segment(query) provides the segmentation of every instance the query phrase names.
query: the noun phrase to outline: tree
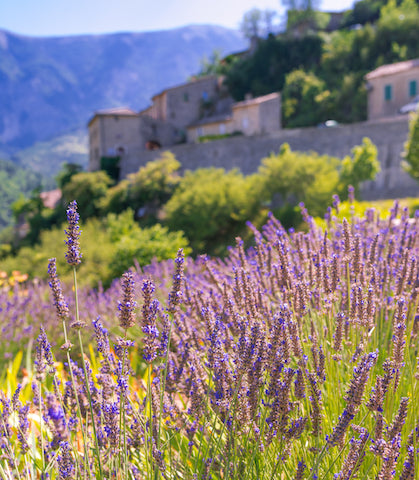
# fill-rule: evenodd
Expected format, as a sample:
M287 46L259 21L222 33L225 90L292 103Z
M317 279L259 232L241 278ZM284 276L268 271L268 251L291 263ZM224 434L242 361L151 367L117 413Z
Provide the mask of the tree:
M72 200L76 200L78 204L78 210L81 217L85 220L90 217L99 215L100 209L100 201L106 194L109 187L113 182L111 178L103 171L98 171L96 172L83 172L73 175L68 183L63 186L62 193L64 203L67 204Z
M326 87L325 82L312 73L307 73L302 70L295 70L286 76L284 88L282 93L283 113L284 124L289 127L299 127L311 125L315 125L326 120L329 115L330 101L330 93Z
M231 94L235 100L242 100L246 93L252 93L255 97L273 92L283 90L286 75L292 71L298 69L309 70L321 61L324 40L318 35L314 35L297 38L282 36L277 37L270 35L267 39L260 42L252 55L238 60L232 64L226 75L226 84Z
M274 32L274 26L273 21L277 14L276 10L268 9L263 10L256 8L254 8L249 11L245 13L242 20L240 25L240 29L244 36L249 39L266 37L270 34Z
M263 12L263 19L265 32L264 32L266 37L267 36L272 33L274 33L275 27L274 29L273 21L276 16L277 16L277 12L275 10L269 9L265 9Z
M382 7L380 13L379 26L390 25L394 25L394 21L399 24L404 21L410 18L416 20L417 20L419 12L419 7L415 0L404 0L400 3L395 0L388 0L387 4Z
M289 212L289 206L294 207L302 201L313 215L322 215L326 209L338 185L339 180L338 169L340 162L338 158L322 155L312 152L293 152L288 144L283 144L278 154L273 153L268 157L262 159L261 165L258 170L258 181L254 183L260 187L257 195L262 201L269 203L272 209L276 207L280 210L276 213ZM291 224L296 219L290 219Z
M259 205L251 187L251 183L237 170L226 171L220 168L202 168L192 172L187 171L178 186L173 195L164 208L166 223L171 230L183 230L195 252L223 253L224 246L228 243L232 244L236 235L240 234L244 228L246 220L251 219Z
M409 126L409 131L408 138L405 144L405 152L404 150L405 161L403 162L403 166L406 172L413 178L419 182L419 113L413 113L410 119Z
M301 24L309 23L313 28L318 27L318 20L322 21L321 20L324 15L318 16L317 8L320 0L281 0L282 5L286 7L287 13L287 30L290 30Z
M262 21L263 15L261 10L257 8L253 8L245 13L242 20L240 24L240 29L244 36L249 39L261 37L262 31Z
M81 165L73 163L64 163L61 170L56 177L56 181L59 188L62 189L66 184L70 182L72 177L76 174L82 172L83 168Z
M101 210L103 214L112 213L120 213L129 207L133 209L137 217L143 216L144 214L155 215L160 207L169 200L180 180L178 172L180 164L171 152L164 152L160 158L154 161L149 162L135 173L128 175L127 178L108 190L105 197L100 202ZM139 214L141 209L142 215Z
M286 7L288 11L289 10L301 10L306 11L313 10L317 9L320 2L320 0L281 0L282 5Z
M354 3L353 10L347 10L344 15L344 18L342 22L342 27L345 27L353 25L359 24L363 25L367 23L373 23L379 18L380 14L380 10L382 6L386 4L387 0L360 0Z
M129 209L119 215L111 214L107 217L107 224L108 234L113 246L113 252L110 264L111 279L119 277L137 262L142 267L149 264L154 258L159 261L167 259L175 258L177 252L180 248L184 248L184 252L187 256L191 251L187 240L182 231L175 231L169 232L168 228L159 224L154 225L148 228L141 228L134 220L133 210Z
M355 190L355 197L359 198L360 184L365 181L374 180L377 174L380 170L380 165L377 156L377 148L368 137L364 137L362 143L362 144L354 147L351 151L352 157L348 156L343 159L340 171L339 182L340 186L339 193L342 195L346 194L349 185L353 186Z
M206 56L200 61L201 65L200 70L196 77L201 77L214 74L221 75L224 71L224 67L221 62L222 58L220 49L215 49L212 53L208 59Z

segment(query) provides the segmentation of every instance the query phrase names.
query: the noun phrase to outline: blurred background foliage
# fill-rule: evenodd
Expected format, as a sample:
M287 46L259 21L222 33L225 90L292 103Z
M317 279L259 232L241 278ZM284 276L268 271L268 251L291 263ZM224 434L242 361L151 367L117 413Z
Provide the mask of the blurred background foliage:
M246 226L247 220L259 227L265 222L269 211L273 211L286 227L298 227L301 221L298 204L303 202L313 216L323 216L335 193L346 195L348 185L352 184L358 197L360 182L374 178L379 169L376 147L367 139L361 145L353 148L352 155L342 159L322 155L294 151L286 144L282 145L279 152L263 159L257 173L246 176L237 170L226 171L220 168L203 168L193 171L180 172L180 164L171 153L164 153L161 158L147 164L116 185L104 171L86 173L67 165L60 176L62 188L62 198L54 208L47 208L36 190L30 198L19 198L14 205L15 227L8 237L4 236L1 243L2 269L9 273L16 269L33 277L45 278L48 259L56 256L61 277L68 280L71 274L64 261L65 246L62 237L64 226L66 205L73 199L77 200L82 223L82 248L84 256L79 275L81 284L98 286L101 282L106 288L116 278L133 265L145 266L155 258L159 260L173 258L179 248L184 248L186 254L224 255L237 236L249 240L252 234Z

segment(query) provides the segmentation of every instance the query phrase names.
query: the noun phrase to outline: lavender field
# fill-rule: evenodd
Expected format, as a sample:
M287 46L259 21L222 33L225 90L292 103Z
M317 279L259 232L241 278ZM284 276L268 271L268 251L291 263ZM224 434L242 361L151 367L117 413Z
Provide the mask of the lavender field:
M127 272L107 290L77 289L77 265L83 261L83 241L75 202L68 207L67 259L74 271L74 285L61 285L54 258L49 261L49 285L41 282L24 283L1 290L0 399L0 479L274 479L287 480L418 479L419 419L419 313L419 215L398 208L397 202L386 216L370 208L362 219L353 214L339 221L337 201L326 217L327 229L320 228L302 205L306 231L286 231L272 215L260 232L249 224L254 234L254 246L247 250L239 237L226 258L184 258L181 249L175 259Z

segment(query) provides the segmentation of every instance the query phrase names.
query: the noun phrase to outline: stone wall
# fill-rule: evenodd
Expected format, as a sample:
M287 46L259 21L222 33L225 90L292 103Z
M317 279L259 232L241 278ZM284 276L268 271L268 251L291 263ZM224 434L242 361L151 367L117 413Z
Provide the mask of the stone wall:
M350 153L353 146L361 144L364 137L369 137L378 149L378 156L382 169L375 182L367 182L363 185L362 194L364 199L376 199L419 196L419 185L404 172L401 167L402 154L408 131L408 117L402 116L373 122L365 122L332 128L318 128L284 129L269 135L249 137L237 137L209 142L204 144L182 144L168 148L182 164L182 170L203 167L222 167L226 169L239 168L245 175L256 171L262 159L272 152L278 152L280 145L285 142L290 144L292 150L312 151L342 158ZM137 157L130 156L121 166L121 177L138 170L140 166L159 157L161 151L139 152Z

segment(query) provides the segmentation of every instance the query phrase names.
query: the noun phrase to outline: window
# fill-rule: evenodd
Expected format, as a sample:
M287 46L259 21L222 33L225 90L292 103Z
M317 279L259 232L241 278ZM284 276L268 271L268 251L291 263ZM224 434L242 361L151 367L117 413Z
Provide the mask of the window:
M390 85L385 85L384 90L384 95L385 101L390 101L392 98L392 86Z
M203 91L202 93L202 97L203 101L208 101L209 97L208 98L208 93L207 91Z
M202 127L198 127L197 130L197 136L199 137L203 136L203 131Z
M416 80L413 80L409 82L409 96L412 97L416 96L417 92L417 84Z
M242 127L245 131L247 129L249 125L249 121L247 116L245 116L242 120Z
M184 101L187 102L189 101L189 95L186 91L183 96Z
M222 136L223 135L226 133L226 128L225 124L220 124L219 127L219 132Z

